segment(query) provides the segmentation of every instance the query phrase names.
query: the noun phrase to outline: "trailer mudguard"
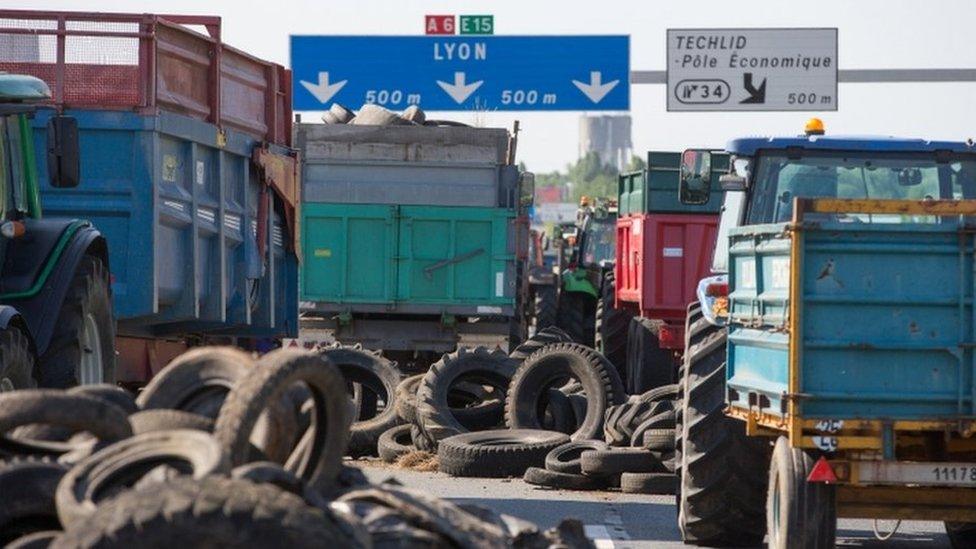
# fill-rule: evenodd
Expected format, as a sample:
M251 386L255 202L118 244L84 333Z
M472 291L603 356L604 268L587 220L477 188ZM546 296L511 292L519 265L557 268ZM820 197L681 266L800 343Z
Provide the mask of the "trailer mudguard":
M9 241L6 253L6 267L11 269L11 276L4 278L0 300L19 311L29 330L38 354L43 354L46 350L63 302L75 272L84 255L91 254L100 259L109 267L106 241L100 232L88 222L68 219L32 219L25 221L26 230L24 237Z

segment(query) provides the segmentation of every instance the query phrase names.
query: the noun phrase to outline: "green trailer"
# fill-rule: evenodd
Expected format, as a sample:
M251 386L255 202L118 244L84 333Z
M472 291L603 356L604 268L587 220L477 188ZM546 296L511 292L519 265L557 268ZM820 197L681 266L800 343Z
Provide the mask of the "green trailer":
M521 275L528 235L521 198L522 178L510 160L510 138L506 130L452 127L353 126L345 125L299 124L297 141L303 152L303 172L301 302L301 338L306 345L334 341L382 350L408 361L453 350L461 341L505 346L524 335L521 307L524 283Z

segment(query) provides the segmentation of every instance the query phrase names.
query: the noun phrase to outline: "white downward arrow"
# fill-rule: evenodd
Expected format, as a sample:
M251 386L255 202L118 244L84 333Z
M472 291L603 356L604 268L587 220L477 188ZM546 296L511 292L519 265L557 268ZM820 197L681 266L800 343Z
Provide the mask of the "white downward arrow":
M329 84L329 72L318 72L318 83L315 83L303 80L299 82L321 103L325 104L336 94L343 88L348 81L344 80Z
M590 83L586 83L576 80L572 81L575 86L594 103L599 103L619 82L619 80L614 80L606 83L602 83L602 75L600 71L591 71L590 76Z
M454 84L438 80L437 83L447 94L459 104L462 103L484 83L480 80L466 85L465 82L466 77L464 72L454 72Z

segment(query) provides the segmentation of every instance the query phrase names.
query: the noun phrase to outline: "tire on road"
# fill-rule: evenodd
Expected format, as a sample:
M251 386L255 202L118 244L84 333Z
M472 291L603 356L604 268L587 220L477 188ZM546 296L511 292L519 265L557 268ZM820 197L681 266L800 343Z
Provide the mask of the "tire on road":
M115 338L116 332L108 270L102 260L92 255L84 255L78 265L58 314L47 348L42 356L38 358L35 370L38 386L49 388L68 388L79 384L114 383L116 365Z
M683 398L679 405L682 428L680 455L680 484L678 502L679 528L686 543L704 545L759 545L766 533L765 514L769 455L769 448L765 440L750 438L745 435L744 423L724 415L725 403L726 332L724 328L711 325L701 316L688 331L693 343L685 352Z
M394 463L401 456L416 450L411 438L411 425L404 424L393 427L382 434L378 442L378 453L380 458L387 463Z
M532 354L548 344L565 342L568 343L573 341L571 336L558 327L550 326L538 332L515 348L510 354L510 358L516 361L519 365Z
M567 443L559 446L548 453L545 459L545 468L551 471L570 474L582 474L581 455L584 451L597 450L608 450L609 446L604 442L600 440L582 440Z
M143 409L175 409L199 414L216 420L225 398L238 381L254 369L254 361L246 352L230 347L198 347L190 350L180 355L153 377L137 398L137 403Z
M12 323L0 331L0 392L34 388L36 384L33 374L35 369L35 358L31 343L25 330L16 323Z
M201 431L186 429L145 433L119 442L102 449L75 465L61 480L55 494L58 515L63 525L68 528L75 524L84 523L94 514L98 505L114 493L129 486L160 465L168 465L198 481L212 474L225 474L231 470L224 450L210 434Z
M623 473L621 476L620 487L622 492L627 493L651 494L660 495L671 495L675 494L677 486L677 479L672 473L657 472L659 473Z
M330 512L308 505L299 497L269 484L259 484L214 476L200 480L176 479L163 485L155 485L127 491L101 506L89 519L71 527L53 543L52 548L127 547L194 547L204 540L215 546L284 547L304 548L325 547L357 547L360 543L348 533L351 525L342 523Z
M460 434L441 440L438 446L439 467L441 471L454 476L490 478L498 478L522 476L528 467L543 467L546 456L551 450L569 441L569 437L565 434L548 431L525 429L513 429Z
M636 448L613 448L608 450L589 450L582 453L580 459L582 474L594 476L606 476L617 475L627 472L641 473L664 472L664 468L660 461L648 450Z
M445 355L431 367L422 380L417 393L417 423L427 436L435 442L457 434L468 432L467 428L452 414L448 399L452 388L458 381L471 381L496 387L504 391L508 386L518 364L499 349L491 350L480 346L473 349L460 348L456 351Z
M417 390L425 374L418 374L403 379L396 387L394 401L394 407L398 416L406 423L411 423L416 422Z
M538 467L529 467L522 476L525 483L557 489L586 491L603 489L607 487L607 483L602 478L569 473L558 472Z
M378 440L383 433L400 423L395 406L396 390L401 380L402 374L393 362L376 353L355 347L334 346L321 349L320 352L339 369L347 383L355 383L360 385L363 391L371 392L384 402L384 408L371 417L358 419L351 425L347 454L356 457L376 454Z
M208 417L179 410L154 409L138 412L128 417L134 435L153 432L177 429L188 429L197 430L209 433L213 431L214 421Z
M227 454L232 466L238 466L247 462L250 448L249 437L257 422L269 403L282 397L292 385L301 382L307 386L314 404L312 409L314 432L301 458L289 469L316 490L325 491L331 487L340 468L348 439L348 428L351 423L351 409L346 393L346 385L341 373L327 358L316 353L292 349L280 349L264 355L253 370L236 385L227 396L215 426L214 435Z
M0 508L0 546L6 547L14 540L35 532L61 529L54 501L54 496L58 483L67 471L66 467L50 460L28 459L0 463L0 492L3 496Z
M607 407L624 399L623 387L615 368L601 355L592 349L573 343L559 343L549 345L535 353L520 366L512 379L506 401L506 426L516 429L540 429L543 424L539 412L539 406L550 388L563 383L568 378L575 378L582 383L587 400L587 411L585 419L571 436L572 440L582 440L600 438L603 430L604 415Z

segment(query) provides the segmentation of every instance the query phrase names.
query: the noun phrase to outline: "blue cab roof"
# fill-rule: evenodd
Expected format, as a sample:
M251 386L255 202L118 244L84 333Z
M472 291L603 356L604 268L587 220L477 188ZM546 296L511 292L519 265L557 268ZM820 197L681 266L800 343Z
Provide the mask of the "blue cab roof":
M923 152L946 151L960 153L976 153L976 146L970 142L954 141L932 141L920 139L883 136L853 136L804 135L792 137L751 137L731 139L725 148L729 153L746 156L752 156L759 150L798 148L814 150L854 151L869 152Z

